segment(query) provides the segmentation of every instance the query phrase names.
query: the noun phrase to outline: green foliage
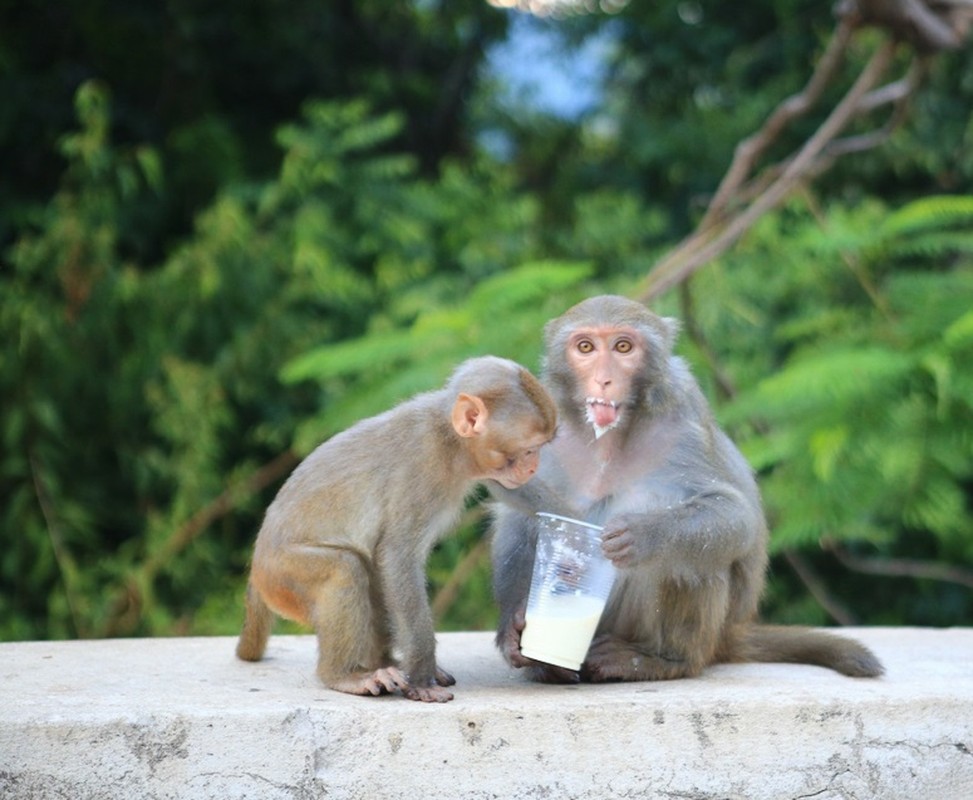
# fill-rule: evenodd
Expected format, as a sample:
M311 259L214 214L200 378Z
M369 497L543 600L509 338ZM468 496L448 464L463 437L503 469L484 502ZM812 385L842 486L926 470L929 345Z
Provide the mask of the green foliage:
M215 590L239 595L250 544L269 492L284 473L246 485L293 445L305 451L322 436L440 381L458 359L493 348L536 363L537 329L592 271L587 266L536 261L532 202L511 192L503 173L447 168L437 182L419 178L412 159L387 150L401 126L395 115L372 115L363 103L309 103L301 120L281 128L282 168L274 182L229 185L197 219L194 235L154 267L127 262L122 255L129 205L159 184L158 162L140 148L117 148L109 141L111 102L103 86L87 83L78 95L79 129L63 141L69 162L61 189L32 228L23 230L0 277L0 331L13 346L0 356L5 455L1 475L3 528L20 532L0 559L5 592L0 598L0 637L162 633L192 628L195 609L231 606L210 597ZM233 631L238 620L205 618L204 629ZM323 369L320 381L296 380ZM507 261L525 265L507 273Z
M735 144L804 81L834 19L828 5L765 0L743 15L733 6L632 2L621 15L576 19L566 32L583 38L605 23L615 35L604 101L581 120L553 119L528 108L500 108L483 68L484 50L506 29L507 17L485 3L290 3L286 14L267 0L220 7L66 2L0 12L3 98L0 115L4 178L0 183L0 526L0 638L235 632L248 553L263 510L298 455L337 429L442 382L458 360L491 351L537 368L542 324L583 295L604 291L628 292L691 221L726 166ZM664 300L665 312L696 316L681 344L710 395L717 398L728 376L740 391L720 413L760 471L778 549L799 549L863 620L949 624L973 614L968 589L931 580L863 578L838 565L817 543L837 540L856 553L945 565L969 563L971 543L971 197L928 196L968 185L970 83L964 52L937 58L913 114L884 150L845 161L818 184L814 217L800 203L768 216L731 254L693 279L693 305ZM482 520L473 520L432 555L430 587L455 598L441 610L444 628L492 624ZM776 569L768 613L778 619L825 621L805 590ZM499 157L483 148L485 131L510 145ZM850 70L868 55L854 51Z
M23 199L43 206L58 185L62 164L51 156L52 144L73 127L72 101L80 84L94 77L110 84L119 113L107 122L116 142L148 142L165 166L166 183L155 195L132 198L127 211L140 222L128 244L143 257L158 261L181 238L191 233L194 218L232 181L273 179L281 158L272 136L282 123L296 118L308 98L325 97L344 102L367 96L371 107L400 115L401 124L395 140L398 150L412 154L430 174L445 156L466 150L467 133L461 122L463 103L477 72L482 49L505 32L507 19L483 2L421 3L362 2L339 4L307 0L254 0L232 4L98 2L62 0L55 4L34 3L0 6L0 78L4 103L0 104L0 149L3 153L4 179L0 184L0 247L14 238L11 220L24 213Z
M720 412L759 473L777 550L843 542L881 556L918 557L941 563L968 563L973 557L973 505L970 501L973 461L973 346L969 300L973 295L973 197L931 197L910 204L871 223L875 209L837 210L820 225L811 218L793 220L792 240L812 243L803 253L791 248L786 271L760 253L779 247L779 219L769 221L732 261L746 292L749 335L766 335L766 354L775 356L754 371L763 373ZM807 288L783 319L775 305L791 293L786 286ZM715 322L714 338L735 324ZM735 341L723 342L731 362ZM908 602L897 601L908 620ZM815 231L828 237L814 245ZM801 275L815 275L812 288Z
M591 275L591 268L580 264L531 263L481 281L466 297L447 308L435 307L417 315L405 330L380 330L340 344L313 349L286 364L281 375L288 384L312 378L325 383L348 379L322 414L305 425L298 437L298 449L305 453L323 439L363 417L374 415L417 392L438 387L461 359L487 353L508 357L534 367L538 361L539 332L545 321L564 307L567 297L576 296L579 284Z

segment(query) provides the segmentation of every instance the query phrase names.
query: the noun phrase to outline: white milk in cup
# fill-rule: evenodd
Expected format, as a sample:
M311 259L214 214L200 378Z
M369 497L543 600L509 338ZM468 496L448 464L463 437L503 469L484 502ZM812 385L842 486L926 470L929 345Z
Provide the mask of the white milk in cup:
M541 512L536 515L539 523L538 539L526 612L526 625L521 638L521 652L531 659L573 670L580 668L594 634L615 578L615 568L601 552L601 527L557 515Z

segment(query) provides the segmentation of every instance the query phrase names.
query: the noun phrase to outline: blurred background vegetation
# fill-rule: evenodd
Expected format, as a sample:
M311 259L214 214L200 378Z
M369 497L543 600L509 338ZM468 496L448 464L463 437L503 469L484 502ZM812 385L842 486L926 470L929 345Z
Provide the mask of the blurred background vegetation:
M690 0L606 2L592 13L536 19L477 0L248 0L232 3L63 0L0 4L0 639L236 633L249 552L264 509L292 467L322 438L419 390L435 387L464 356L492 351L537 369L542 323L582 297L609 291L636 296L655 262L694 228L741 141L807 80L835 25L830 2L756 0L747 6ZM719 416L759 472L774 538L766 617L784 622L943 625L973 623L973 59L967 46L936 54L903 122L881 146L842 161L800 186L725 253L652 302L655 309L685 320L679 351L691 361ZM437 550L430 565L430 588L441 629L489 628L494 620L482 510L472 502L465 526ZM591 101L566 113L515 87L533 61L508 38L527 29L558 45L566 62L598 43L597 83ZM847 46L848 74L862 67L884 32L875 30ZM812 118L795 126L790 147L813 131Z

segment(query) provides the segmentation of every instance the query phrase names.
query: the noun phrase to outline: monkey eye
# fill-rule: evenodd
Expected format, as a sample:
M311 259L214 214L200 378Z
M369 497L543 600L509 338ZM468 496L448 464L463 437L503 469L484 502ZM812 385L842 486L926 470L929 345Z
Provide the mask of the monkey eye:
M615 346L616 351L623 354L631 352L633 349L633 344L630 340L626 339L622 339L617 342Z
M583 339L577 343L577 350L582 353L585 354L591 353L594 349L594 345L591 341L587 339Z

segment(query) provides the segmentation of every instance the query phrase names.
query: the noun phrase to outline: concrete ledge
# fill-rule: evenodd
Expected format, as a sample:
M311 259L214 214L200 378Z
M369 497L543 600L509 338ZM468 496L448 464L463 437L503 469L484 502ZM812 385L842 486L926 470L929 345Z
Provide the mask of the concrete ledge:
M502 663L486 633L441 634L439 661L458 678L454 702L426 706L396 697L356 698L321 689L314 676L315 644L311 637L272 637L267 660L254 665L236 661L231 638L8 643L0 645L0 799L189 798L375 798L408 800L446 798L730 798L742 800L817 798L967 800L973 797L973 628L961 629L862 629L849 632L875 648L889 671L879 680L853 680L819 668L791 665L739 665L714 667L699 679L663 683L564 687L529 684Z

